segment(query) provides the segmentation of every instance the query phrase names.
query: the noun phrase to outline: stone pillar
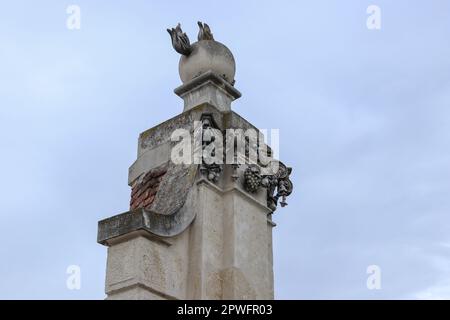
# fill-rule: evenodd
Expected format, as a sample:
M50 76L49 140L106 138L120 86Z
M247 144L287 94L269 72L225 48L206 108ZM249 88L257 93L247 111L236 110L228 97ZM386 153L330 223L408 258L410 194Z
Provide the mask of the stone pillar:
M108 299L273 299L274 293L273 284L272 229L275 225L271 219L279 198L291 194L292 186L289 180L290 169L274 159L280 165L278 170L271 174L262 174L261 165L256 162L240 163L208 163L201 158L199 162L179 163L172 158L180 140L174 139L174 132L186 133L195 140L191 152L207 150L209 142L204 136L208 130L225 134L228 129L257 130L254 126L231 110L231 102L241 96L234 86L234 59L226 46L213 44L214 40L198 40L180 61L180 76L185 83L175 91L185 102L183 113L139 135L137 159L129 170L129 184L131 188L130 211L99 221L98 228L98 242L108 247L105 291ZM181 28L171 30L180 33ZM194 53L201 52L200 59ZM232 66L225 65L232 62Z

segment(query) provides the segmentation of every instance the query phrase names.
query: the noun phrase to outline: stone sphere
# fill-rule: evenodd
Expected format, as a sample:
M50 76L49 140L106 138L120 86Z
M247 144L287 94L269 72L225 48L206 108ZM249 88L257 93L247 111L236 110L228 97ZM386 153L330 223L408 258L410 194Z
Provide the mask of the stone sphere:
M214 40L202 40L191 44L192 52L187 56L182 55L179 64L179 73L181 81L185 83L200 75L201 74L210 70L226 79L230 83L234 82L235 71L236 67L234 58L230 50L223 44Z

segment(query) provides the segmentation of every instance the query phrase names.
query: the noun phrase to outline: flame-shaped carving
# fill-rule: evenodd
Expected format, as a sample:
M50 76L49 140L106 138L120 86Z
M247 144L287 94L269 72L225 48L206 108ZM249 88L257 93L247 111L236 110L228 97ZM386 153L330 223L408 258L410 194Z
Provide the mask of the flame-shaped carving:
M205 40L214 40L213 35L209 26L208 25L208 24L198 21L199 30L198 37L198 41Z
M177 28L167 29L167 30L171 37L172 41L173 48L179 53L183 55L188 56L191 52L192 50L188 36L183 32L181 28L180 23L175 27Z

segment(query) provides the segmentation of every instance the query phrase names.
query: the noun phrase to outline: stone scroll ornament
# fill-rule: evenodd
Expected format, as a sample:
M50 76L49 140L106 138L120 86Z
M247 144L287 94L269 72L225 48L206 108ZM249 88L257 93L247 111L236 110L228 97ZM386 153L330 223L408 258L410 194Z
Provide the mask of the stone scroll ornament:
M278 161L279 166L277 172L272 175L261 175L261 171L258 165L252 164L247 167L244 173L244 186L245 190L252 193L256 193L261 186L267 189L267 205L272 211L272 212L276 210L279 198L281 198L280 206L283 207L287 205L286 198L293 192L293 185L289 177L293 169L285 166L281 161Z

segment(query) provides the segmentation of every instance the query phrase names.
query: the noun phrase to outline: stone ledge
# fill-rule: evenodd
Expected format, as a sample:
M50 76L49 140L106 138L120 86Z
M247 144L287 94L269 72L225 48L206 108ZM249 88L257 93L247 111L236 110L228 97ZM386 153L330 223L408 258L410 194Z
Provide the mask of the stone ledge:
M189 81L182 85L178 87L174 90L174 93L181 97L188 92L205 83L206 82L210 81L215 84L219 87L223 89L224 91L235 99L239 99L242 95L239 90L235 88L228 82L215 73L211 71L207 71Z
M115 243L127 240L134 237L141 236L163 243L167 245L171 245L170 242L156 235L151 231L149 223L148 214L144 209L141 208L136 210L127 212L102 220L98 222L98 228L97 243L107 246Z
M179 87L173 91L184 100L184 112L190 110L203 103L209 103L222 113L227 113L231 111L231 102L241 97L241 93L225 80L215 73L211 71L207 71Z

